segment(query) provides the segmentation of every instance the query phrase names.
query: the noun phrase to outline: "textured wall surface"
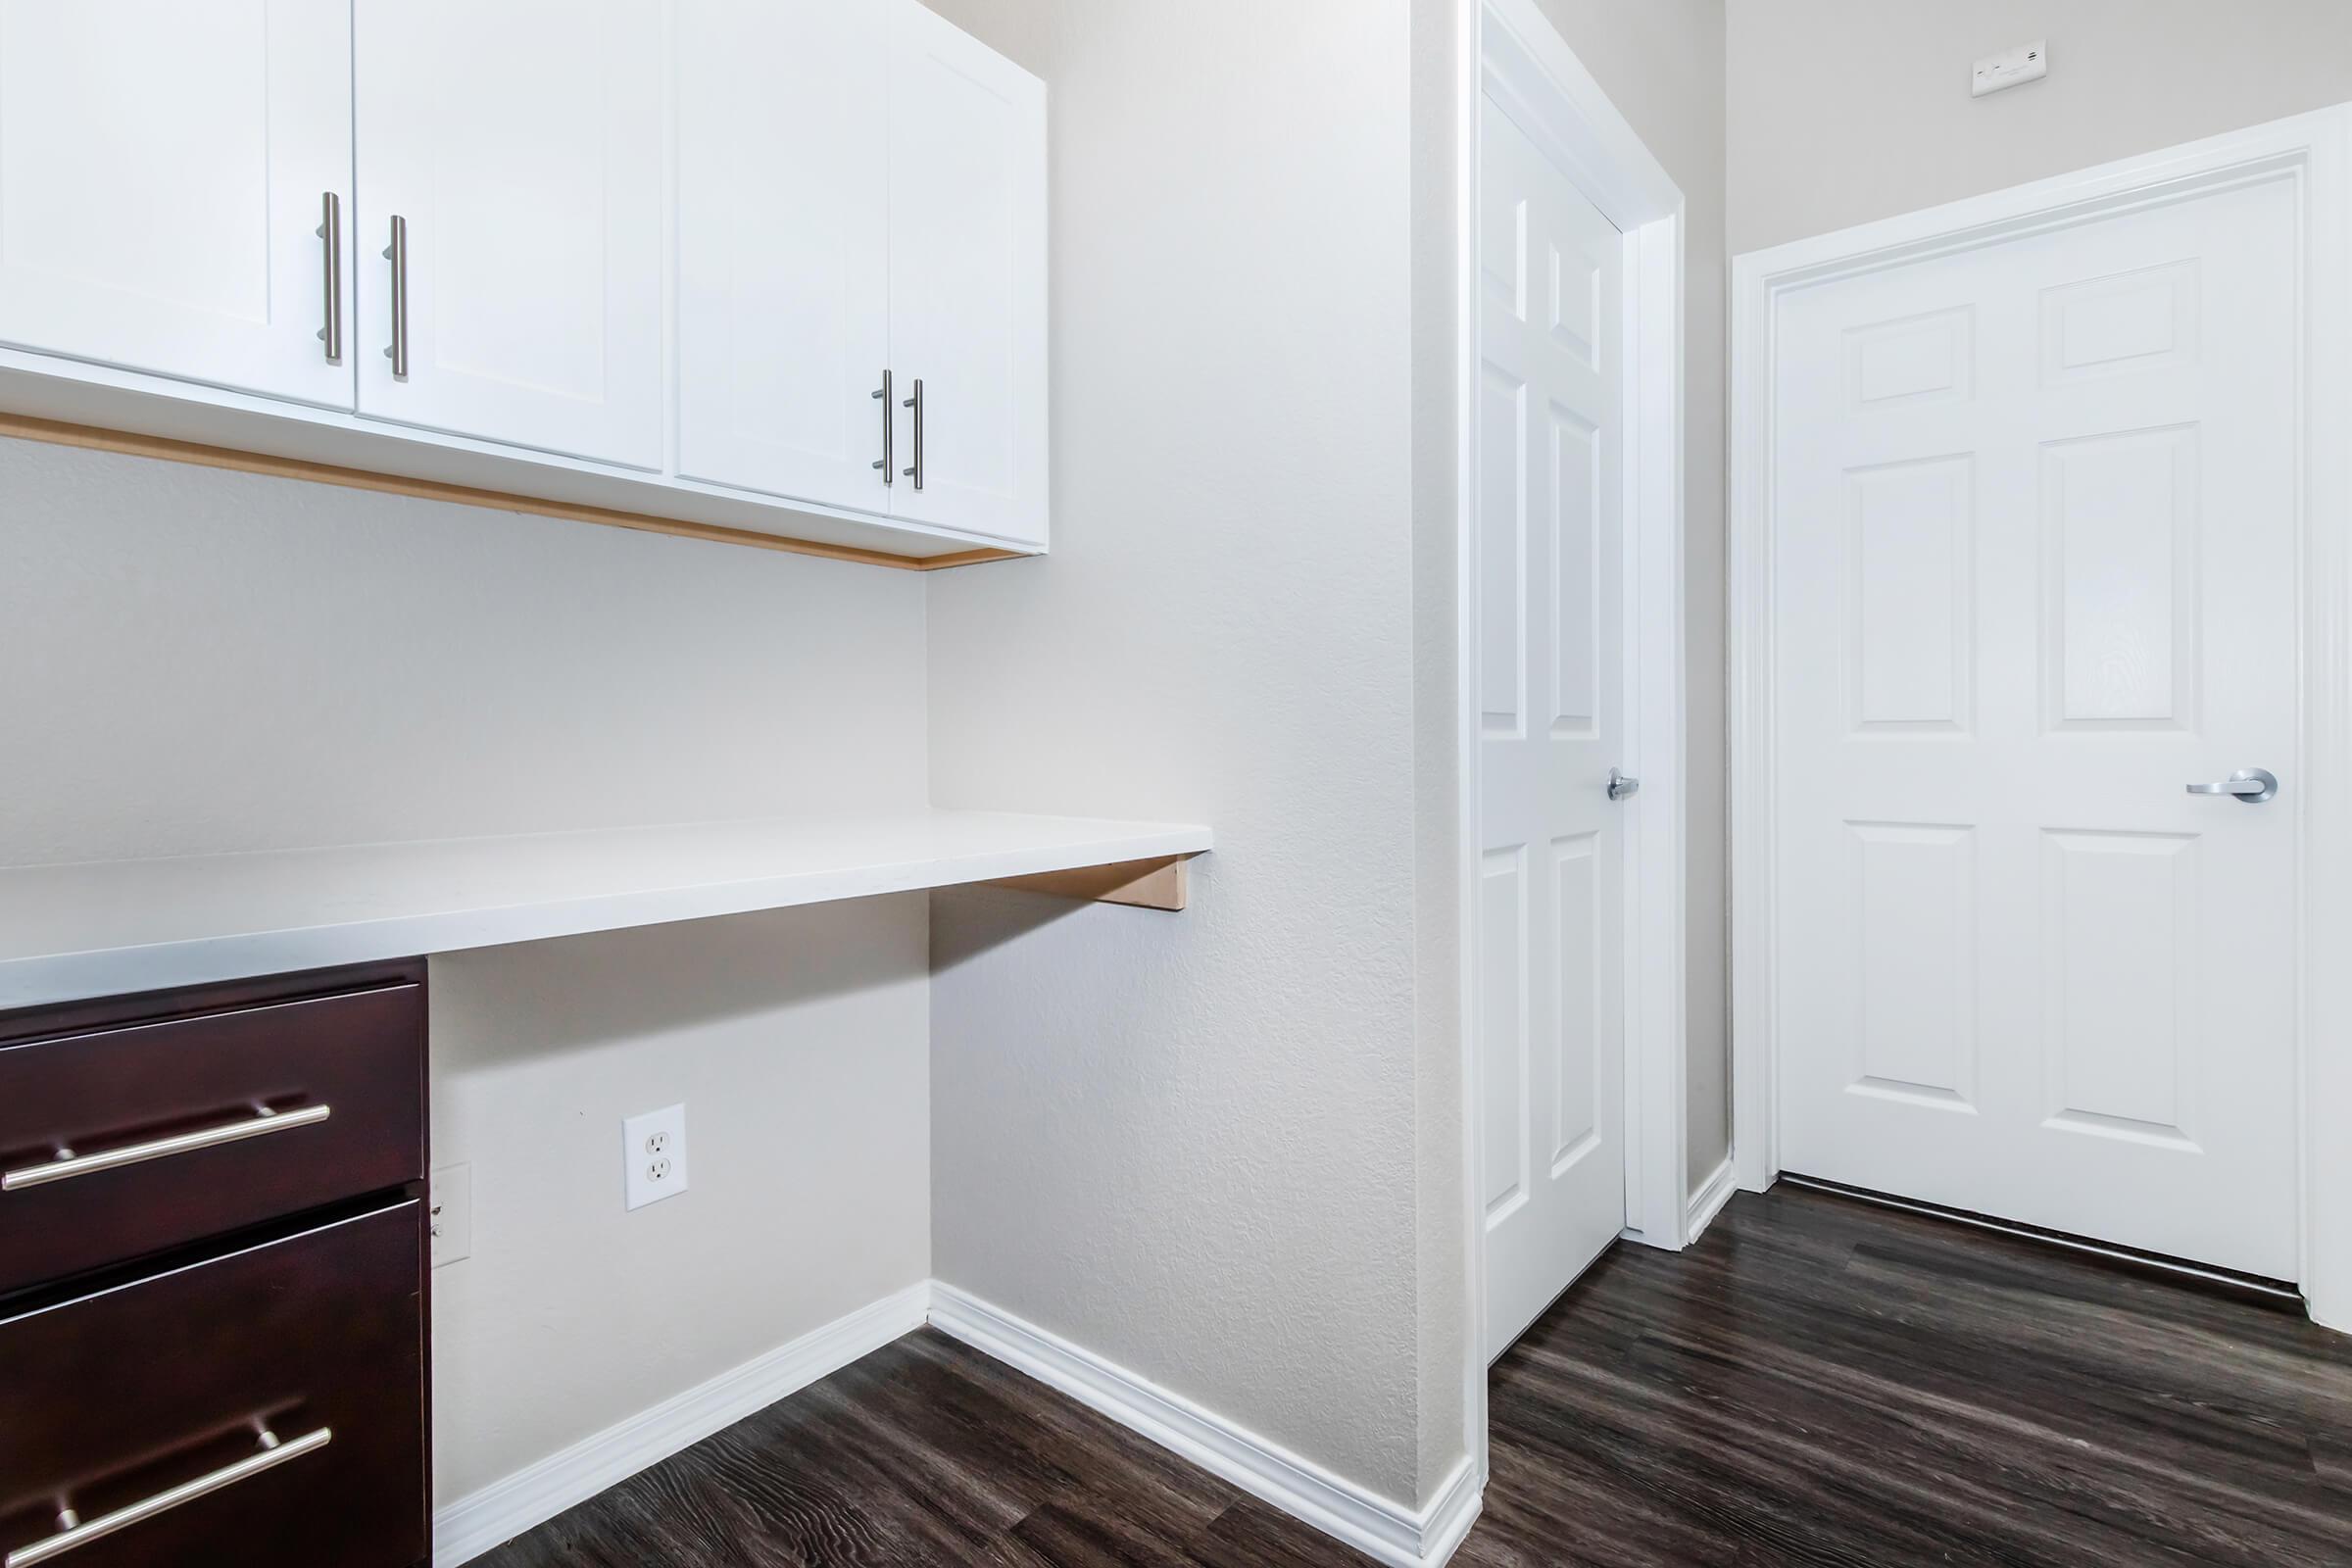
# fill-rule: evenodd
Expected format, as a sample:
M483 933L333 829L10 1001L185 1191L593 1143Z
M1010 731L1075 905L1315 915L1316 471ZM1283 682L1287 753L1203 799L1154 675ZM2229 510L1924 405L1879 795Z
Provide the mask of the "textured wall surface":
M0 865L755 816L802 807L924 800L923 597L919 575L7 439L0 447L0 711L12 744L0 751Z
M2331 0L1977 0L1967 4L1889 4L1883 0L1729 0L1730 244L1733 255L2055 174L2352 99L2352 5ZM2034 39L2048 40L2050 72L2045 79L1977 100L1968 94L1973 60Z
M1730 1148L1728 997L1727 766L1724 566L1724 437L1726 421L1727 284L1725 254L1725 13L1723 0L1539 0L1541 7L1685 195L1687 227L1685 509L1686 676L1688 697L1686 918L1688 1180L1694 1189L1720 1166Z
M933 791L939 802L1202 819L1219 834L1187 914L1060 908L994 892L934 900L934 1251L938 1275L1118 1361L1382 1494L1410 1503L1422 1490L1417 1256L1415 819L1408 7L1401 1L962 1L939 9L1047 75L1053 95L1055 556L931 578Z
M800 807L920 803L925 793L923 586L909 574L15 441L0 447L0 865L755 815ZM928 1273L927 906L916 895L437 957L432 966L434 1162L473 1164L473 1255L434 1275L436 1490L444 1503ZM694 1189L631 1215L621 1209L620 1117L686 1102Z

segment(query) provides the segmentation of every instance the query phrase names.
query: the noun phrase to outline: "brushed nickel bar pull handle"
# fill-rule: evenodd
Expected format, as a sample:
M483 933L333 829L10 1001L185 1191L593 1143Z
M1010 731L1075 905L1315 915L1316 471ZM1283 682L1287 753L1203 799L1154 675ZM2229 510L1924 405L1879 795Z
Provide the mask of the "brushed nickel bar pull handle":
M281 1112L260 1106L253 1116L166 1138L85 1155L74 1155L68 1150L49 1162L0 1173L0 1192L11 1192L319 1123L331 1116L331 1105L316 1104Z
M280 1441L265 1428L260 1452L182 1484L8 1552L4 1568L33 1568L90 1543L159 1515L187 1502L221 1490L329 1445L332 1429L323 1427L290 1440Z
M340 263L341 227L340 198L336 192L328 191L321 196L321 223L318 231L322 240L324 283L324 324L317 335L324 345L324 358L328 364L341 364L343 357L342 332L343 305Z
M895 409L893 402L893 371L887 368L882 371L882 385L870 395L880 401L882 410L882 457L871 466L881 471L885 487L893 486L895 478L894 456Z
M912 433L914 459L913 466L902 471L912 479L914 489L919 492L924 488L925 438L924 433L924 379L916 376L912 383L912 396L903 404L913 411Z
M390 243L382 255L391 262L391 289L392 342L383 352L392 362L392 374L396 380L407 380L409 372L408 225L405 217L397 215L390 218Z

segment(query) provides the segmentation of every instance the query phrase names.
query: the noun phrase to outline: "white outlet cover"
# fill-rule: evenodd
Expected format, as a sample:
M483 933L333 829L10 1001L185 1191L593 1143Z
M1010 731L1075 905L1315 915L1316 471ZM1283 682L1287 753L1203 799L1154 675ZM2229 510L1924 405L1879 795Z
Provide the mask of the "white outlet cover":
M470 1163L460 1163L431 1170L428 1182L428 1199L430 1237L430 1266L436 1269L471 1255Z
M682 1103L623 1119L623 1133L625 1208L631 1211L687 1191L689 1174L684 1107Z
M1972 97L1980 97L2046 76L2048 68L2046 40L2036 40L1974 62L1972 77Z

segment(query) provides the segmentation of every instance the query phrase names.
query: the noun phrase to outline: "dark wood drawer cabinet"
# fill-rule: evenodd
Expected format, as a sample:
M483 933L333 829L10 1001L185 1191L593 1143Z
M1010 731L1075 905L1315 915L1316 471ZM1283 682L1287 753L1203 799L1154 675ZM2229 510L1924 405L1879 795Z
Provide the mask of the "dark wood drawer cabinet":
M260 1568L407 1568L425 1557L424 1304L420 1287L426 1243L421 1201L406 1198L125 1283L0 1318L0 1550L11 1565L53 1560L69 1568L125 1568L228 1563ZM83 1537L61 1537L59 1509L70 1506Z
M353 990L170 1016L89 1023L19 1021L33 1034L0 1046L0 1294L424 1177L424 985L396 973L383 982Z
M0 1568L420 1568L430 1553L425 967L413 960L0 1013Z

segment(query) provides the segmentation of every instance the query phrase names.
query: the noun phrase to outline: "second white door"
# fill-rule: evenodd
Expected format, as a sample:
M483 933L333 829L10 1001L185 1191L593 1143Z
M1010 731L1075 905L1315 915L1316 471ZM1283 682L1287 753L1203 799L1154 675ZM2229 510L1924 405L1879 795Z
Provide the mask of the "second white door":
M1498 1354L1618 1236L1624 1225L1624 835L1609 777L1626 760L1623 360L1624 238L1502 108L1482 98L1479 237L1475 638L1480 718L1477 1046L1481 1055L1488 1356Z
M1865 272L1789 295L1776 324L1777 839L1781 1162L1786 1169L2271 1277L2297 1272L2296 1106L2298 220L2293 181L2283 175ZM2187 792L2257 768L2280 780L2275 800Z

